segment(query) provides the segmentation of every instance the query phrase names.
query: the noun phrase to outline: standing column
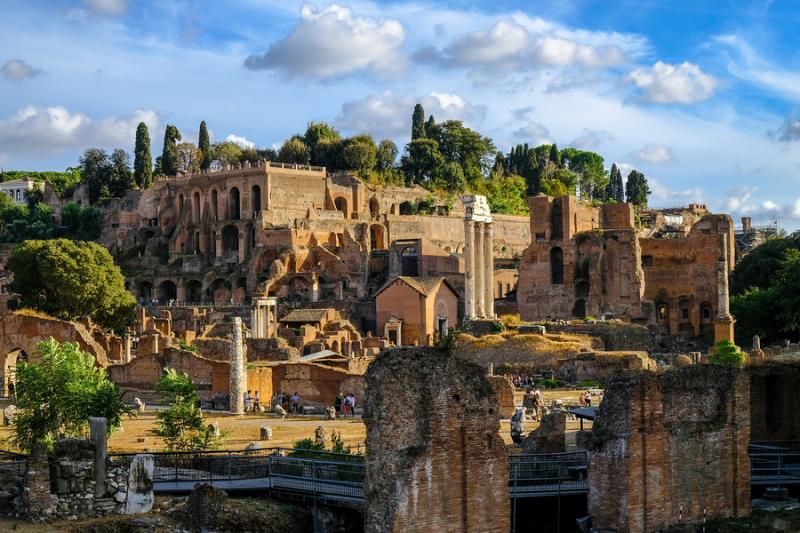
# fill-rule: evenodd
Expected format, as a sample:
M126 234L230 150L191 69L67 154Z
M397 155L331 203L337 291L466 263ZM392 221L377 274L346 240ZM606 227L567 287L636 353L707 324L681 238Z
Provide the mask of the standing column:
M475 299L474 276L474 223L470 220L464 220L465 243L464 247L465 269L465 318L475 318Z
M486 316L484 298L484 278L483 269L484 265L483 252L483 224L479 222L475 222L475 249L474 272L476 303L476 317L483 318Z
M237 414L244 414L244 395L247 388L247 379L245 365L245 360L242 336L242 321L240 317L234 317L232 327L230 362L230 412Z
M251 333L253 338L260 338L259 331L259 327L260 323L259 318L259 311L258 300L254 298L251 310Z
M730 317L729 302L728 264L727 251L727 237L723 232L720 236L720 257L718 263L718 318L723 318Z
M494 287L493 274L493 229L491 221L483 223L484 231L484 263L483 267L484 285L484 309L486 318L494 318L494 298L493 291Z

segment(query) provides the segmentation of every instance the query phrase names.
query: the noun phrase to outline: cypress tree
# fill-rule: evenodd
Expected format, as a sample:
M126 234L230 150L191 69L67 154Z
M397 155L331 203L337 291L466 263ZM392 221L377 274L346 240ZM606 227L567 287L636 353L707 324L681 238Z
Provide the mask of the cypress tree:
M200 166L201 170L205 170L209 169L212 161L212 157L210 141L206 123L205 121L201 121L199 134L198 147L202 155L202 160Z
M425 126L425 115L424 110L421 104L417 103L414 108L412 118L412 125L411 140L414 140L426 137Z
M147 126L144 122L140 122L137 128L136 133L134 156L134 181L137 186L141 188L148 188L152 183L152 157L150 149L150 139Z
M549 160L556 165L560 165L560 154L556 144L554 142L551 146L549 154Z
M648 186L646 178L642 173L635 170L633 170L629 173L625 189L627 201L637 207L647 207L648 197L651 191Z
M623 203L625 200L625 193L621 173L616 164L613 164L609 175L609 182L606 188L606 200L614 200L618 203Z
M177 147L177 141L181 140L181 135L178 129L173 125L167 125L165 131L162 156L161 157L161 172L165 175L175 175L177 171L178 160Z
M436 123L433 115L430 115L425 125L425 136L428 138L434 138L435 136Z

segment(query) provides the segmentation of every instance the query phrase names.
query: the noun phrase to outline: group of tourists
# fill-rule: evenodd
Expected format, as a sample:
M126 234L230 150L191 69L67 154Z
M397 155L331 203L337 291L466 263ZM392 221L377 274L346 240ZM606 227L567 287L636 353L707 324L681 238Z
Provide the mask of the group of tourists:
M517 373L509 373L503 375L508 379L514 384L515 388L525 388L534 386L535 382L535 377L525 374Z
M591 407L592 405L592 401L591 394L589 391L585 391L580 393L579 400L580 407Z
M255 391L254 395L251 396L251 390L248 390L244 396L244 401L245 413L256 413L261 412L261 407L260 402L259 391Z
M528 388L523 397L523 408L532 419L537 421L539 420L541 408L543 404L543 397L540 389L536 389Z
M351 418L355 416L356 400L355 396L351 393L348 392L343 395L341 393L337 395L334 402L334 406L337 415L345 418L349 416Z

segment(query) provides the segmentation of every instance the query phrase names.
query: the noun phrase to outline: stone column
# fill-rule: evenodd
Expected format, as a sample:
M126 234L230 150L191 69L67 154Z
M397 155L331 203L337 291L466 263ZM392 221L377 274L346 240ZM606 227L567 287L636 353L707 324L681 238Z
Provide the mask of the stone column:
M238 263L244 263L246 256L246 248L247 240L245 236L244 232L240 231L238 239L239 240L238 251Z
M90 434L90 438L94 445L94 478L95 482L94 495L95 499L99 499L105 496L106 469L107 451L108 427L108 420L104 417L89 417Z
M470 220L464 220L465 243L463 253L465 260L465 317L469 319L475 317L475 299L474 276L474 223Z
M717 275L718 291L718 311L714 326L714 342L717 343L724 340L734 341L734 319L730 314L729 303L728 264L728 258L727 235L723 233L719 236L720 246Z
M242 337L242 322L240 317L234 317L233 320L231 340L230 367L230 411L235 414L244 414L244 395L247 388L247 382L244 351Z
M311 301L316 303L319 299L319 293L320 293L318 280L314 279L312 283L311 297Z
M278 337L279 324L278 319L278 311L277 300L273 298L273 327L270 337Z
M484 263L483 267L484 285L484 310L486 318L494 318L494 298L493 291L494 287L493 268L493 229L491 221L483 223L484 231Z
M485 311L484 292L484 261L483 228L483 224L479 222L475 222L475 247L474 272L476 303L476 316L483 319L486 315Z
M131 361L132 336L127 332L123 337L123 358L126 363Z
M251 333L253 338L260 338L259 328L260 324L259 315L259 309L258 300L254 298L251 308Z
M215 240L215 257L219 258L222 257L222 246L221 231L220 233L216 233L214 238Z

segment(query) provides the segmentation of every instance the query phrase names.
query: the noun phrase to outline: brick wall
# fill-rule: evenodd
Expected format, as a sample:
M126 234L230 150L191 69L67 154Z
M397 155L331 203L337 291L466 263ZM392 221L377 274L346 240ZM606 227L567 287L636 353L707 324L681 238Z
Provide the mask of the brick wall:
M750 511L750 464L747 449L750 440L749 381L747 374L731 368L712 365L693 365L663 374L632 372L618 376L610 382L594 423L589 469L590 488L588 503L594 526L630 533L658 530L677 523L682 505L683 522L699 522L706 508L709 517L746 516Z
M750 379L751 440L756 441L793 441L800 440L800 370L800 363L776 363L772 362L749 367L747 371Z
M507 533L510 529L510 504L506 450L499 433L498 404L491 387L485 378L483 369L452 354L431 348L402 348L384 351L367 372L367 398L365 412L367 431L367 454L365 531L370 533L401 531L472 532Z

